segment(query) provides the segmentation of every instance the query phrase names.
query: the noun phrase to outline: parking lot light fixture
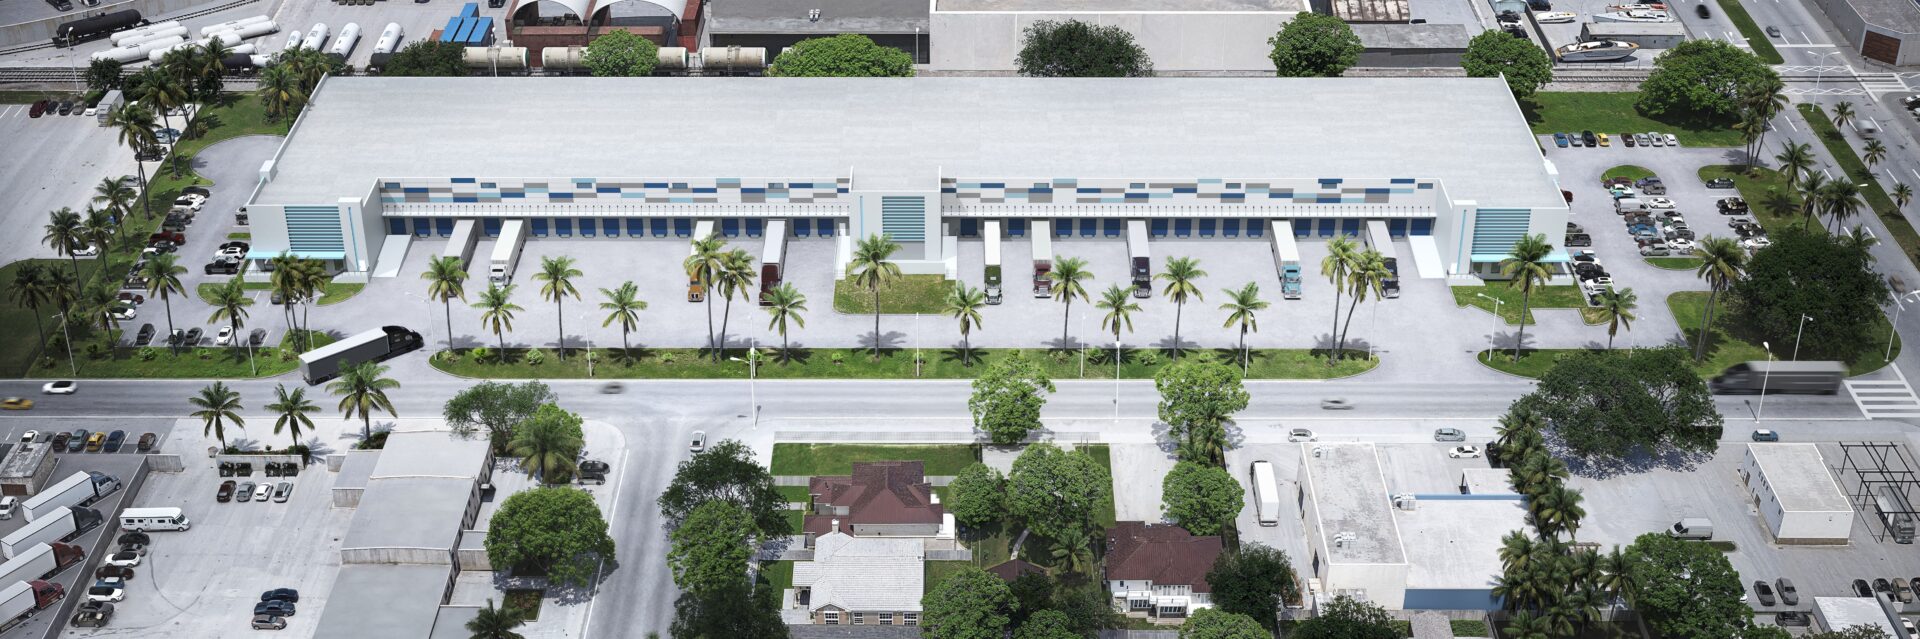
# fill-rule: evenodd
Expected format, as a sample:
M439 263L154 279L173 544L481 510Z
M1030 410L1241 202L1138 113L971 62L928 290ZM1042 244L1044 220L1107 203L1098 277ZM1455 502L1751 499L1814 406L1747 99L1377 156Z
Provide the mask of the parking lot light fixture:
M1770 377L1771 365L1774 361L1769 342L1763 341L1763 349L1767 351L1769 365L1767 370L1763 372L1763 384L1760 392L1760 396L1758 406L1755 412L1754 420L1756 423L1760 421L1764 410L1764 402Z
M1487 352L1486 362L1490 364L1491 359L1491 355L1494 349L1494 335L1496 331L1500 317L1498 313L1503 300L1477 292L1476 296L1494 302L1493 323L1490 328L1488 342L1489 346Z
M1803 313L1796 331L1796 338L1791 361L1797 361L1797 356L1805 324L1813 318Z

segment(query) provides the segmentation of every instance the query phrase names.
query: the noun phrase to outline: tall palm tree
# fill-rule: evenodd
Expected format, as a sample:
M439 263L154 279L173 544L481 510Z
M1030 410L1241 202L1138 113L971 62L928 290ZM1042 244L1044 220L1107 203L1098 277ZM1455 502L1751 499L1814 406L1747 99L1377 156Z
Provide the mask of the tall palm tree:
M1377 298L1384 296L1383 285L1390 274L1385 265L1384 256L1374 249L1368 248L1355 256L1349 268L1347 285L1349 290L1350 305L1334 352L1342 353L1359 303L1365 301L1370 293Z
M1779 163L1779 172L1785 175L1787 179L1786 184L1789 190L1795 189L1802 175L1812 168L1814 160L1809 143L1802 143L1789 142L1784 145L1782 153L1775 155L1774 159Z
M91 245L96 249L103 260L110 247L111 239L118 229L113 215L109 210L96 208L90 204L86 209L85 217L82 223L82 235L86 243Z
M196 95L203 101L214 98L224 89L225 59L233 53L233 48L216 38L210 40L196 50L194 74L196 78Z
M1862 156L1870 169L1885 159L1888 153L1887 147L1878 140L1869 140L1863 150Z
M240 339L240 330L249 314L246 309L255 302L245 288L242 275L235 275L227 282L215 287L210 300L215 309L208 321L213 324L223 320L227 321L232 332L236 339ZM249 349L249 357L251 362L251 349Z
M1898 183L1892 192L1893 199L1897 207L1903 208L1911 202L1914 196L1914 191L1910 186L1904 183Z
M1837 237L1840 244L1851 248L1867 249L1878 244L1880 239L1866 230L1862 224L1855 224ZM1870 253L1863 254L1870 263L1877 259Z
M401 383L385 376L388 367L372 362L363 362L342 370L340 377L328 384L328 392L340 397L338 408L346 418L359 417L363 419L363 441L371 438L370 421L372 412L377 410L386 412L397 419L397 413L386 391L399 388Z
M505 362L506 352L504 344L504 332L513 330L512 323L515 312L525 310L509 301L516 285L510 284L504 287L490 283L488 289L480 294L478 300L472 306L482 311L480 319L483 327L490 327L498 339L501 360Z
M299 294L303 342L310 342L312 333L308 315L311 309L318 301L330 279L324 263L318 259L296 258L289 276L293 281Z
M1530 497L1539 495L1551 486L1560 485L1569 477L1569 472L1564 463L1557 458L1542 451L1537 451L1529 455L1510 471L1512 481L1517 492Z
M768 328L777 332L782 337L782 352L784 357L790 357L788 339L789 323L805 329L805 320L804 313L808 310L806 297L790 283L783 283L768 292L763 308L768 312L770 319Z
M1612 348L1615 337L1619 329L1624 326L1631 331L1631 322L1638 319L1634 312L1637 307L1637 296L1631 288L1603 290L1599 296L1601 306L1596 309L1601 319L1608 323L1608 349Z
M1107 311L1102 320L1102 330L1109 329L1113 332L1115 348L1114 356L1117 363L1121 356L1119 341L1123 325L1128 332L1132 332L1131 314L1142 310L1139 305L1131 301L1130 291L1114 283L1103 293L1102 300L1096 303L1095 307Z
M450 301L456 298L466 302L464 294L464 282L469 275L460 257L450 255L431 258L428 263L428 269L421 274L421 278L429 282L428 291L430 297L440 299L443 303L443 313L446 319L449 352L453 349L453 330L451 326Z
M1080 527L1066 529L1055 542L1050 554L1058 561L1058 565L1066 569L1069 573L1082 574L1091 566L1093 559L1093 539L1089 532Z
M179 277L186 273L186 269L177 264L177 253L162 253L149 257L141 274L146 279L146 289L149 296L158 297L164 304L168 326L169 346L176 346L176 341L171 338L176 329L171 316L171 296L184 294L184 287Z
M1703 360L1710 329L1713 324L1713 312L1717 296L1742 277L1748 260L1748 253L1729 238L1707 236L1696 246L1696 254L1702 261L1696 272L1696 276L1707 281L1709 288L1709 294L1695 346L1695 363Z
M551 420L537 420L515 429L509 447L512 453L519 457L530 475L538 475L544 483L558 483L568 477L574 470L574 462L583 443L577 432Z
M211 386L205 387L195 396L188 398L190 404L200 409L189 414L193 417L202 418L204 425L203 436L210 433L217 438L221 445L221 449L225 450L224 428L228 424L244 428L244 420L238 412L244 409L239 392L224 385L224 382L216 381Z
M962 358L963 366L970 367L972 362L970 342L970 332L974 327L983 325L983 319L980 311L986 304L984 291L968 287L957 280L944 301L942 313L957 319L963 337Z
M162 65L145 70L153 72L153 80L143 79L142 103L154 106L161 116L163 124L168 128L173 128L170 122L170 111L185 105L188 101L187 89L177 76L167 73L167 69L180 66L177 62L170 64L168 58L163 58ZM189 58L192 53L183 49L177 49L169 52L173 60ZM167 146L171 147L177 144L177 137Z
M516 607L496 607L493 600L488 598L485 607L480 609L474 617L466 622L465 628L470 634L470 639L524 639L524 635L512 631L526 623L526 615Z
M1838 129L1844 129L1848 123L1852 122L1857 115L1853 107L1853 103L1849 101L1841 101L1834 105L1834 111L1831 118L1833 125Z
M1247 334L1250 330L1254 332L1258 332L1257 312L1268 308L1270 303L1260 298L1257 283L1249 282L1240 289L1223 289L1223 293L1228 296L1228 301L1220 306L1220 310L1228 311L1228 317L1222 327L1239 326L1239 345L1243 358L1243 368L1250 364L1245 342Z
M290 335L297 334L299 329L293 309L300 288L299 259L284 251L269 260L271 271L269 282L273 295L279 299L284 321Z
M1826 186L1828 182L1823 173L1808 171L1800 181L1801 211L1803 215L1803 228L1808 228L1815 215L1825 210L1825 198L1828 190Z
M1176 317L1173 348L1173 355L1176 360L1181 352L1180 337L1180 328L1184 304L1190 297L1196 301L1204 301L1203 294L1198 284L1198 279L1206 277L1207 273L1199 267L1199 260L1187 257L1175 257L1167 261L1162 272L1154 275L1155 279L1167 282L1161 293L1176 303Z
M1594 579L1594 583L1601 593L1607 596L1609 601L1628 596L1630 588L1630 562L1617 544L1606 554L1600 556L1599 566L1600 572Z
M1551 630L1551 621L1543 616L1537 615L1530 611L1523 610L1514 613L1508 618L1507 623L1502 629L1502 636L1506 639L1556 639Z
M725 267L725 240L717 233L713 233L704 238L694 239L691 254L682 264L689 278L706 292L704 296L705 300L708 329L708 349L714 348L714 326L712 312L712 298L718 273Z
M1513 358L1518 361L1524 340L1524 331L1530 312L1530 296L1536 286L1544 286L1553 271L1546 261L1553 248L1546 240L1546 236L1536 234L1517 241L1506 259L1501 262L1502 273L1509 279L1508 288L1520 288L1523 295L1523 304Z
M155 117L145 104L133 104L113 110L108 121L109 126L115 129L118 142L133 151L138 159L140 152L155 145L157 139L154 132ZM147 180L144 170L144 163L136 160L140 188L139 193L147 193ZM152 214L149 198L140 197L144 215L151 220Z
M15 304L29 309L35 320L39 340L35 345L44 345L46 341L41 310L41 306L52 300L54 295L53 284L47 276L46 267L37 262L24 262L16 269L8 291L9 297Z
M1768 127L1768 123L1765 117L1757 111L1743 106L1743 110L1738 116L1740 120L1731 127L1740 132L1742 136L1744 165L1750 168L1757 165L1759 161L1758 149L1762 147L1761 138Z
M1533 410L1517 407L1498 418L1494 446L1499 450L1502 459L1524 459L1535 448L1543 443L1540 436L1541 422Z
M647 302L638 299L637 285L631 281L626 281L616 288L611 290L604 288L598 289L607 300L599 305L601 310L610 311L601 326L605 327L617 322L621 325L622 332L622 352L630 351L629 333L637 327L639 311L647 310Z
M1340 310L1338 305L1341 295L1346 287L1349 273L1354 259L1358 254L1357 245L1348 237L1341 235L1329 240L1326 244L1329 254L1320 262L1321 273L1333 284L1335 289L1333 322L1329 336L1329 345L1334 347L1339 331L1339 320ZM1330 353L1327 364L1330 368L1343 354L1336 350Z
M1753 85L1743 98L1743 105L1747 111L1757 117L1761 123L1758 129L1758 135L1753 147L1749 150L1747 157L1752 158L1758 156L1759 149L1764 148L1765 136L1768 129L1766 124L1790 103L1785 93L1785 83L1777 78L1762 83Z
M901 275L900 267L889 258L902 247L890 238L890 235L871 235L860 241L853 251L849 266L850 276L855 284L869 290L873 299L874 315L874 357L878 357L881 345L880 318L881 311L879 290L882 285Z
M1085 259L1076 257L1057 258L1054 268L1046 274L1051 283L1051 295L1054 300L1064 302L1062 348L1067 347L1069 336L1068 329L1070 318L1071 302L1076 296L1084 302L1090 299L1083 284L1093 279L1093 273L1089 270Z
M283 65L273 65L262 70L257 81L257 90L269 118L278 120L289 116L290 112L296 110L305 97L298 77L290 67Z
M133 176L103 177L101 182L95 186L95 195L92 199L93 203L106 205L106 209L114 216L116 225L122 223L132 213L131 206L139 194L127 184Z
M744 250L736 249L725 254L721 270L717 274L718 291L725 299L718 343L718 348L714 349L715 362L720 361L725 349L727 329L730 319L731 304L736 296L745 299L753 297L755 273L753 258Z
M1858 213L1863 206L1860 188L1850 180L1836 180L1828 183L1822 198L1823 203L1833 225L1843 227L1846 221Z
M113 308L117 301L114 288L102 281L93 281L86 285L78 301L86 314L99 321L102 334L110 334L120 324L113 314Z
M47 276L49 283L50 299L62 314L70 312L80 296L80 284L71 271L48 267Z
M316 412L320 409L305 397L305 387L287 388L285 384L277 384L275 391L277 400L265 407L276 416L273 433L278 434L284 429L289 431L293 445L299 445L302 428L311 431L314 427L314 423L308 414Z
M57 255L69 257L76 280L81 277L77 264L77 257L74 253L86 239L86 232L79 215L69 208L64 207L49 213L49 223L44 227L45 233L41 242L52 247Z
M1586 513L1582 505L1583 495L1579 490L1556 484L1528 502L1537 527L1567 533L1570 541L1575 538L1580 522Z
M543 257L540 271L532 276L535 280L544 282L540 290L541 298L556 303L556 317L559 328L559 355L563 360L566 355L563 302L567 295L579 300L580 296L572 280L584 274L574 266L574 258L563 256L557 257Z

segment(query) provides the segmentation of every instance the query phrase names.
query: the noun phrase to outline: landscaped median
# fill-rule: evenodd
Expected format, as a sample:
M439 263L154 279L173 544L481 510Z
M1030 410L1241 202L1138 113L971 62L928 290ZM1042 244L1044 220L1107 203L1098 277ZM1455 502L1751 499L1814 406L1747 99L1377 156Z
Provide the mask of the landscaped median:
M1787 187L1785 175L1772 169L1757 167L1750 168L1733 165L1708 165L1698 169L1698 176L1703 182L1723 178L1732 179L1738 195L1747 202L1750 210L1745 216L1751 218L1771 233L1802 223L1799 193ZM1707 235L1728 235L1718 225Z
M1877 178L1847 142L1841 132L1820 106L1813 104L1802 104L1797 108L1849 179L1862 186L1861 196L1886 226L1909 260L1915 260L1920 251L1920 233L1907 221Z
M1690 271L1697 270L1701 263L1700 258L1694 257L1680 256L1678 257L1650 257L1644 258L1647 263L1653 267L1668 270Z
M318 306L327 306L345 302L366 288L364 284L352 283L334 283L330 278L321 288ZM223 284L215 283L200 283L195 290L200 299L209 304L216 304L212 296ZM245 282L243 288L250 291L271 291L272 285L265 282Z
M439 351L431 361L441 371L465 377L515 379L546 378L671 379L747 379L749 372L744 349L729 349L718 363L706 349L595 349L592 374L588 370L586 349L569 349L564 361L555 349L508 349L503 363L496 348ZM958 349L922 349L923 366L916 376L911 349L884 349L876 360L870 349L793 349L792 357L783 362L776 349L762 348L764 358L756 373L764 379L971 379L993 362L1011 355L1019 349L973 349L971 367L963 364ZM1252 349L1247 379L1332 379L1362 374L1378 366L1378 359L1367 359L1362 352L1348 350L1348 358L1328 367L1323 349ZM1114 379L1112 349L1058 350L1025 350L1054 379ZM1120 367L1121 379L1150 379L1173 359L1165 351L1126 349ZM1224 349L1208 351L1219 361L1239 362L1239 351Z
M1716 0L1721 9L1735 25L1748 45L1752 48L1754 55L1767 64L1777 65L1784 63L1784 59L1767 36L1748 13L1738 0Z
M1494 284L1486 286L1450 287L1457 305L1462 307L1471 306L1490 312L1495 312L1496 302L1487 300L1487 296L1498 300L1498 314L1506 324L1517 325L1522 323L1522 291L1516 287L1510 287L1503 284ZM1583 322L1590 325L1602 323L1598 310L1586 307L1581 291L1575 286L1561 285L1536 287L1531 295L1530 306L1532 311L1559 309L1578 309ZM1524 319L1525 325L1537 324L1536 319L1530 311Z
M943 310L946 297L953 288L953 283L939 275L906 275L888 280L879 287L882 314L938 314ZM873 314L873 292L849 279L835 281L834 311L848 314Z
M45 378L146 379L231 379L272 377L296 370L299 364L298 352L286 336L276 345L253 348L251 363L247 347L195 347L173 350L165 346L164 320L153 322L160 329L151 347L117 347L110 350L91 349L73 352L77 373L70 369L64 350L49 350L29 373L29 377ZM325 346L335 340L325 334L315 333L313 347ZM151 307L158 302L150 302L146 310L158 310Z

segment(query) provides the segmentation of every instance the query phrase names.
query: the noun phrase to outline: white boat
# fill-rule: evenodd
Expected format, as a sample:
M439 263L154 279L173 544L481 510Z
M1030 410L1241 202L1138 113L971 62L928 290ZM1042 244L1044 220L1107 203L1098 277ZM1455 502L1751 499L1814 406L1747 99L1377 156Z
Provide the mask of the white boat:
M1577 17L1575 13L1559 11L1533 12L1536 22L1543 24L1562 23L1569 23L1574 22Z
M1609 5L1606 10L1611 11L1651 10L1655 11L1666 11L1668 7L1664 4L1619 4L1617 5Z
M1672 14L1662 11L1636 9L1634 10L1601 13L1593 16L1594 22L1656 23L1673 22Z
M1563 46L1556 50L1556 55L1564 62L1602 62L1619 60L1631 57L1640 45L1631 42L1615 41L1590 41Z

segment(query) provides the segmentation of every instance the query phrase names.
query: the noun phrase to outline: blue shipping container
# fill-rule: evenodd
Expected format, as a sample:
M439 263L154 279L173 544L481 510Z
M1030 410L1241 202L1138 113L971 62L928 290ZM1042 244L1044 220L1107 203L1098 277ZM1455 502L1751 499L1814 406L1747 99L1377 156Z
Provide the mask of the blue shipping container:
M471 46L488 46L491 42L492 18L487 17L485 18L478 18L466 42Z
M469 18L478 17L478 3L466 3L457 17Z
M477 19L471 18L461 18L461 23L452 42L465 44L468 40L473 29L477 23Z
M442 42L453 42L456 34L462 22L462 18L456 16L450 19L443 31L439 41Z

